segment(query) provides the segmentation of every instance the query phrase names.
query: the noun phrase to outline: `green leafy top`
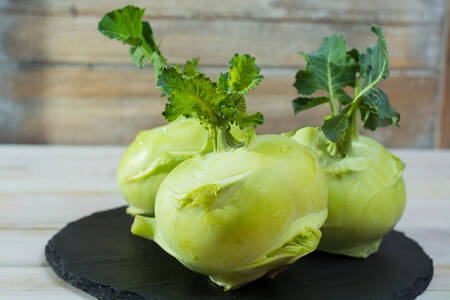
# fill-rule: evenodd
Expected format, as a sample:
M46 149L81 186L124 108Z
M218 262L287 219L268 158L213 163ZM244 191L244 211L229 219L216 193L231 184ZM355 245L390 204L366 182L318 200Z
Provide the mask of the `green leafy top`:
M112 11L106 14L98 24L98 29L101 33L110 38L119 40L126 44L131 46L129 52L132 59L139 68L143 68L145 64L149 62L154 66L157 76L166 64L166 60L161 54L158 46L154 40L151 27L149 23L141 20L146 10L130 5L120 9Z
M198 118L210 131L213 137L217 137L218 131L223 131L226 137L229 141L233 141L232 137L228 134L231 124L235 124L241 128L248 127L256 127L264 122L263 116L260 112L253 114L247 114L245 99L243 95L244 91L248 91L255 80L248 80L245 87L241 82L240 89L230 88L225 90L212 81L202 73L198 72L194 66L198 61L187 62L183 72L179 66L172 66L164 68L158 78L157 83L157 87L162 90L164 95L168 95L169 100L162 115L169 121L175 120L181 115ZM242 55L236 54L232 59L241 60L251 58L253 63L253 68L241 68L235 72L236 78L249 78L248 71L257 68L258 72L254 73L253 77L257 77L260 81L262 77L259 73L259 69L256 65L254 58L247 55ZM230 81L234 80L231 75L227 78L221 78L223 84L232 88L233 84ZM229 74L234 66L230 65Z
M319 90L327 90L331 98L336 97L340 99L339 95L346 95L341 88L348 85L352 85L355 79L355 61L347 55L346 44L343 36L332 35L328 37L325 37L321 46L317 52L311 54L301 53L304 57L307 63L307 68L298 72L296 76L296 81L294 85L301 94L310 95ZM331 102L333 112L337 111L334 102ZM297 101L306 101L301 98Z
M375 46L367 48L365 53L360 54L357 49L348 50L343 36L333 35L324 38L321 46L318 51L310 54L301 53L307 62L306 69L297 72L294 86L301 95L310 95L319 90L327 91L328 97L309 97L301 96L292 101L295 113L299 112L324 103L330 103L332 115L326 118L322 127L322 131L329 140L337 144L340 154L345 155L351 147L351 137L357 135L357 112L361 111L361 118L366 129L374 130L382 126L392 125L397 126L400 118L398 111L389 104L388 97L380 88L375 86L389 76L389 64L387 48L382 28L376 25L372 25L371 30L378 38ZM354 87L354 94L353 99L342 89L346 87Z
M186 75L184 76L192 77L198 74L197 67L198 64L200 59L197 57L198 58L194 58L190 61L187 61L184 67L184 71L182 72Z
M219 79L218 84L219 88L228 93L239 94L248 94L249 90L255 88L264 77L258 73L260 73L260 69L255 62L255 58L248 55L241 55L235 54L230 60L228 64L229 66L229 71L226 73L221 73Z
M157 45L154 40L150 24L141 20L145 10L130 5L126 7L107 13L99 23L98 28L101 33L112 39L117 39L130 46L130 56L138 67L142 68L147 63L151 63L154 67L157 78L157 86L168 99L163 115L168 121L176 120L180 115L198 118L208 129L216 149L219 143L233 147L241 145L235 140L229 131L231 123L241 128L248 127L256 127L264 122L262 113L247 114L244 96L264 78L260 73L260 69L252 56L235 54L229 62L229 71L219 76L219 84L212 81L197 69L199 57L186 62L183 71L179 65L168 66ZM220 137L224 141L218 141Z

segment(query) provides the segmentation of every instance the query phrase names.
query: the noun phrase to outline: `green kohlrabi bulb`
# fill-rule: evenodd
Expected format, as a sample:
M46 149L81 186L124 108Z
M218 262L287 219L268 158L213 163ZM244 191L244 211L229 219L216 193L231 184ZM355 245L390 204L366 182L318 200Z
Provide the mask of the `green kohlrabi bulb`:
M327 252L364 258L377 251L383 236L390 231L399 220L405 208L406 196L404 181L402 175L404 164L395 156L380 144L370 138L362 136L353 138L351 151L344 158L334 157L333 154L335 145L325 138L322 132L316 128L309 127L300 129L291 137L301 144L309 146L317 155L321 166L325 172L328 186L328 219L321 229L323 236L318 249Z
M191 270L208 275L217 284L227 289L234 289L258 278L270 271L275 272L284 266L315 250L321 236L319 229L327 217L327 191L324 177L313 154L305 147L286 137L274 135L253 137L247 147L225 152L215 152L193 157L178 165L162 182L156 199L155 218L136 216L132 229L133 234L154 240L166 251Z
M171 122L166 125L149 130L140 132L135 139L129 146L121 159L118 169L117 176L117 180L122 196L126 199L129 204L127 212L131 214L138 214L153 215L156 195L160 184L170 171L187 158L197 154L211 152L212 146L208 131L197 119L180 117L176 120ZM236 126L232 126L230 132L238 140L244 139L246 135L245 131L241 130Z
M135 140L131 143L122 157L118 168L117 179L122 196L126 199L129 204L128 212L132 214L140 214L153 215L156 195L160 184L170 171L184 160L193 155L211 151L212 147L207 130L200 124L198 120L190 118L180 118L168 124L149 130L140 132L137 136Z

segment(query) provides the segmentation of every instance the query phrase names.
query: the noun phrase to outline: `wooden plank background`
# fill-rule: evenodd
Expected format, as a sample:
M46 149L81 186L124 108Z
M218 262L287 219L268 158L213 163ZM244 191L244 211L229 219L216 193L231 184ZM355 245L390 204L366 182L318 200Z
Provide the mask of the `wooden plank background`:
M441 91L442 93L441 101L442 101L441 107L440 124L440 128L438 132L438 147L443 148L450 148L450 54L450 21L447 17L446 48L447 53L446 57L443 57L443 64L445 67L443 70L443 75L441 79L442 83ZM447 15L450 16L450 0L448 0Z
M163 52L171 63L181 63L195 56L201 56L201 69L213 77L223 70L230 56L236 52L253 54L263 69L265 80L248 98L250 111L260 111L266 116L266 123L257 130L261 133L289 131L301 126L317 125L329 110L325 105L308 113L293 115L290 102L296 95L292 84L296 70L305 64L296 51L313 51L319 46L323 36L335 32L345 34L350 47L362 49L376 42L369 25L376 23L384 27L389 49L392 71L392 77L383 84L392 102L402 113L401 128L386 128L370 134L388 146L403 147L434 148L440 140L450 135L439 122L440 109L450 101L442 92L446 44L447 0L340 0L309 1L305 0L231 0L215 3L205 0L163 0L141 1L106 0L0 0L0 143L96 144L128 144L138 132L165 123L160 114L165 100L159 97L151 68L136 70L128 56L126 47L115 41L111 41L97 33L97 23L105 12L131 3L148 9L145 17L152 25ZM440 119L442 124L449 119L444 113Z

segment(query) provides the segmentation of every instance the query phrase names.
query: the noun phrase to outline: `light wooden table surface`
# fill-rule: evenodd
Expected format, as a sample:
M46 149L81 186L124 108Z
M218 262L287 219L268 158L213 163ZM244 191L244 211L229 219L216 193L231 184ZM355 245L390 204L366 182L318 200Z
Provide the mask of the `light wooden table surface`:
M92 299L91 297L59 280L45 262L44 247L49 238L69 222L94 212L124 205L115 182L116 167L124 147L58 146L31 146L1 145L0 150L0 299ZM419 299L450 299L450 151L441 151L398 150L394 151L406 164L405 177L408 195L407 207L403 217L396 228L419 242L433 259L435 266L434 277L428 289Z

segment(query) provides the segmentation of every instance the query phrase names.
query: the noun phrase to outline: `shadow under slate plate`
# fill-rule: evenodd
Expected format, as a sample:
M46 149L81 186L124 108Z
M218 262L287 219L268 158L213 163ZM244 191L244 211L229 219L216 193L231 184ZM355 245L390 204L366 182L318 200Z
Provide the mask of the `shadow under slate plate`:
M417 243L399 232L393 231L385 237L378 253L364 260L316 252L302 258L272 279L262 278L237 290L226 292L209 281L208 277L192 272L166 253L154 242L134 236L129 232L133 219L124 212L126 208L122 207L94 214L69 224L53 237L45 248L47 261L59 277L87 293L100 299L299 299L412 299L423 292L431 280L433 273L432 261Z

